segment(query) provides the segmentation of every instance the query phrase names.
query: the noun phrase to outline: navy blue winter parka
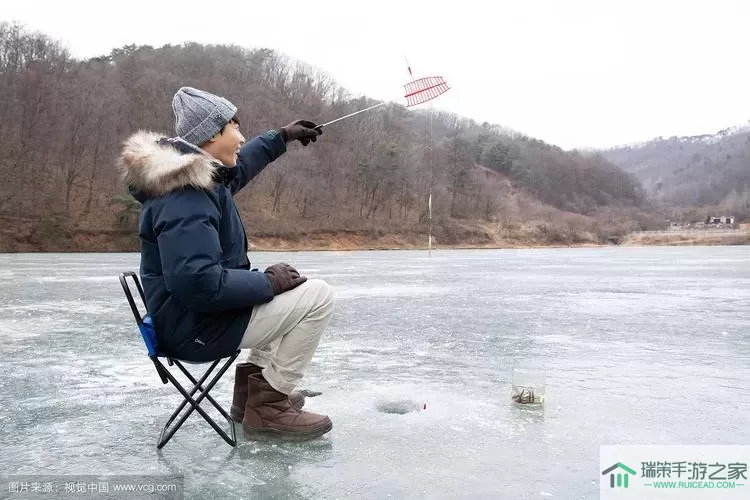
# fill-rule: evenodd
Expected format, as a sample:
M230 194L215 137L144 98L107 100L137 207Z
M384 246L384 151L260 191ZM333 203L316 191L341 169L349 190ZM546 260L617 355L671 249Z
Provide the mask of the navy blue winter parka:
M272 284L263 272L252 270L247 257L247 238L233 196L269 164L286 151L286 144L278 132L270 131L247 142L240 150L237 166L232 168L222 166L211 157L183 141L163 138L159 133L139 132L126 140L119 163L131 193L142 205L139 223L141 250L140 274L146 296L147 308L153 319L160 351L172 357L190 361L207 361L231 355L238 347L250 320L253 306L273 300Z

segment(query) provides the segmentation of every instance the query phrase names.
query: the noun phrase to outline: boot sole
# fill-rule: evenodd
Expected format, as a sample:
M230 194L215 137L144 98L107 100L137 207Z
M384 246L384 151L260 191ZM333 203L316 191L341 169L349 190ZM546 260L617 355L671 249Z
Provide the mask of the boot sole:
M301 441L312 440L325 434L331 430L333 426L332 421L329 420L324 426L312 430L301 432L292 432L269 428L248 429L243 427L243 434L246 440L251 441L266 441L271 440L294 441Z

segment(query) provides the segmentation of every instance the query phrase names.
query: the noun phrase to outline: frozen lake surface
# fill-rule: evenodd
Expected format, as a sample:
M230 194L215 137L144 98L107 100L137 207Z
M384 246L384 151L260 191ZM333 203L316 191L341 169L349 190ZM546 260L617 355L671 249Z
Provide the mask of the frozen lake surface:
M242 443L230 449L195 412L161 452L154 448L161 426L180 400L173 387L161 385L141 341L117 279L118 272L138 269L138 254L0 254L0 472L23 474L184 474L186 498L366 498L439 498L586 499L598 497L600 444L750 444L748 380L750 376L750 250L746 247L694 247L446 251L415 251L288 253L250 253L255 268L286 260L308 276L326 279L337 292L337 311L301 387L323 392L307 401L309 409L330 414L335 428L323 438L309 443ZM513 365L536 365L546 372L546 402L542 409L516 405L509 400ZM211 393L229 408L233 382L233 369Z

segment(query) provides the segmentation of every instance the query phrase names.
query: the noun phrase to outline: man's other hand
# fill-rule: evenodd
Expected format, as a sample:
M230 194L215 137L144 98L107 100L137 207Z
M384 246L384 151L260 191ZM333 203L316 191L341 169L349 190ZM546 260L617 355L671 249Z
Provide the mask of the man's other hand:
M297 270L289 264L283 263L278 263L267 268L264 272L270 279L272 286L274 295L278 295L282 293L297 287L306 281L308 277L301 276Z

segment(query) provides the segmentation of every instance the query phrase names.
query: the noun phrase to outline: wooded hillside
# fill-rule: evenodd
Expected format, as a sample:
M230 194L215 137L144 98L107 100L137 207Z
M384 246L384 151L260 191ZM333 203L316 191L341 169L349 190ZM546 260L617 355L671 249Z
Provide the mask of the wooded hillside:
M347 246L346 238L365 246L381 241L392 246L425 244L428 192L433 192L433 228L438 245L526 244L604 242L613 235L654 227L663 221L644 208L644 192L637 180L601 156L573 153L497 126L427 109L413 110L394 104L330 126L318 142L306 148L293 145L288 153L265 170L237 199L250 239L270 245L308 247ZM58 42L17 25L0 24L0 176L0 250L137 250L137 202L128 197L114 165L124 138L141 128L174 135L171 97L180 86L189 85L224 96L238 106L243 133L248 137L304 117L320 123L377 102L352 96L327 75L270 50L193 44L160 47L125 46L101 57L85 60L73 59Z
M615 148L601 152L604 156L638 178L642 183L650 198L665 204L681 208L688 218L703 220L709 214L726 213L740 219L750 218L750 124L732 129L721 130L717 134L685 137L658 138L643 144Z

